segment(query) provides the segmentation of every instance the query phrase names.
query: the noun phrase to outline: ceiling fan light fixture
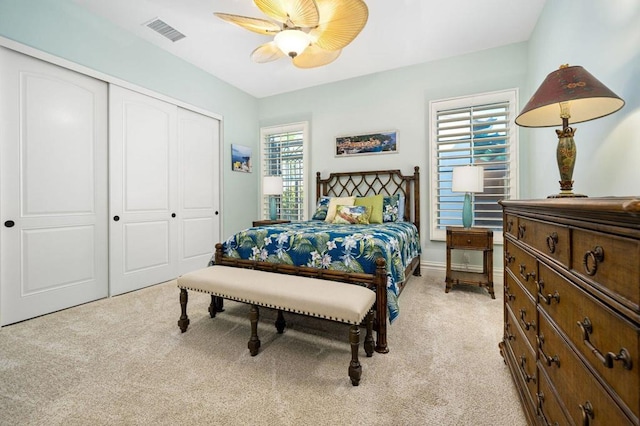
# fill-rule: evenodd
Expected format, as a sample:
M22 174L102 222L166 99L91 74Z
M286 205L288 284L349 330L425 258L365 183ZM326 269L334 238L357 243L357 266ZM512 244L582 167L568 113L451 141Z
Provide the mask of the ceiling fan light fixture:
M301 68L313 68L329 64L339 57L343 48L352 42L366 24L368 17L368 8L364 0L253 0L254 4L271 20L216 12L213 14L223 20L259 34L273 37L272 41L260 45L249 55L255 63L264 63L274 61L286 55L290 57L294 66Z
M309 45L311 41L309 35L301 30L292 29L288 29L280 32L275 36L274 41L280 50L285 54L293 58L301 54Z

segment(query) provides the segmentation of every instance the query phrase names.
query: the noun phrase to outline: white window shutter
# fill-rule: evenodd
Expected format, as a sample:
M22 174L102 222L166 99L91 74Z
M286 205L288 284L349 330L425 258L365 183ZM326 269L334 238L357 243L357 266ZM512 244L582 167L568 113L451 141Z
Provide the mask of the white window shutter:
M281 176L283 180L283 195L277 196L278 215L279 219L298 220L306 220L305 198L309 192L306 165L306 150L308 135L306 122L291 125L265 128L261 130L262 139L261 144L262 149L261 176ZM262 194L261 199L261 212L263 218L269 218L269 196Z
M432 163L430 208L431 214L431 234L433 239L444 240L447 226L461 226L462 209L464 194L451 191L452 169L457 166L476 165L484 167L484 192L473 194L474 226L492 229L496 235L496 241L501 241L502 221L502 212L498 200L516 198L517 180L517 150L517 130L514 123L517 93L515 89L507 91L430 102L430 125L431 165Z

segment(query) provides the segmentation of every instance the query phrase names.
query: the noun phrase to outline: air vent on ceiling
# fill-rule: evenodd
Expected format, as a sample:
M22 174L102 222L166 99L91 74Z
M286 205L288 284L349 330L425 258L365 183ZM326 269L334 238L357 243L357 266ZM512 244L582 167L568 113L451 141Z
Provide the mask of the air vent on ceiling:
M158 18L156 18L145 24L146 26L167 38L173 42L180 40L186 37L185 35L163 21Z

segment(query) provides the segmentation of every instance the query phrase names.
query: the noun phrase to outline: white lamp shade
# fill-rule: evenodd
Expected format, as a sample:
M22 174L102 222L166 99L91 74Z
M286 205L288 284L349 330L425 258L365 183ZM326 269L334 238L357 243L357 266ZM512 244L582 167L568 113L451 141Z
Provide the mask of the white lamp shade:
M452 186L452 192L468 192L473 193L482 192L484 189L484 171L483 167L477 166L462 166L462 167L453 167Z
M294 57L302 53L310 44L310 39L308 34L300 30L285 30L280 32L274 37L274 41L280 50L285 54L291 57Z
M263 178L263 194L268 195L279 195L283 193L283 180L281 176L267 176Z

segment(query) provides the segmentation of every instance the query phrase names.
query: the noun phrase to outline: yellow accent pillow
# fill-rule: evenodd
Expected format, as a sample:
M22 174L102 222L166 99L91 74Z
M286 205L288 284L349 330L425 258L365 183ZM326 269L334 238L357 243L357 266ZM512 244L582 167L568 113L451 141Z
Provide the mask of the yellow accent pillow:
M370 212L369 223L382 223L383 219L383 200L384 196L381 194L373 196L365 197L359 197L355 199L354 206L364 206L370 208Z
M330 200L326 217L324 222L332 223L335 217L336 213L336 209L338 205L343 205L352 206L354 205L355 195L350 197L342 197L338 198L333 196Z

